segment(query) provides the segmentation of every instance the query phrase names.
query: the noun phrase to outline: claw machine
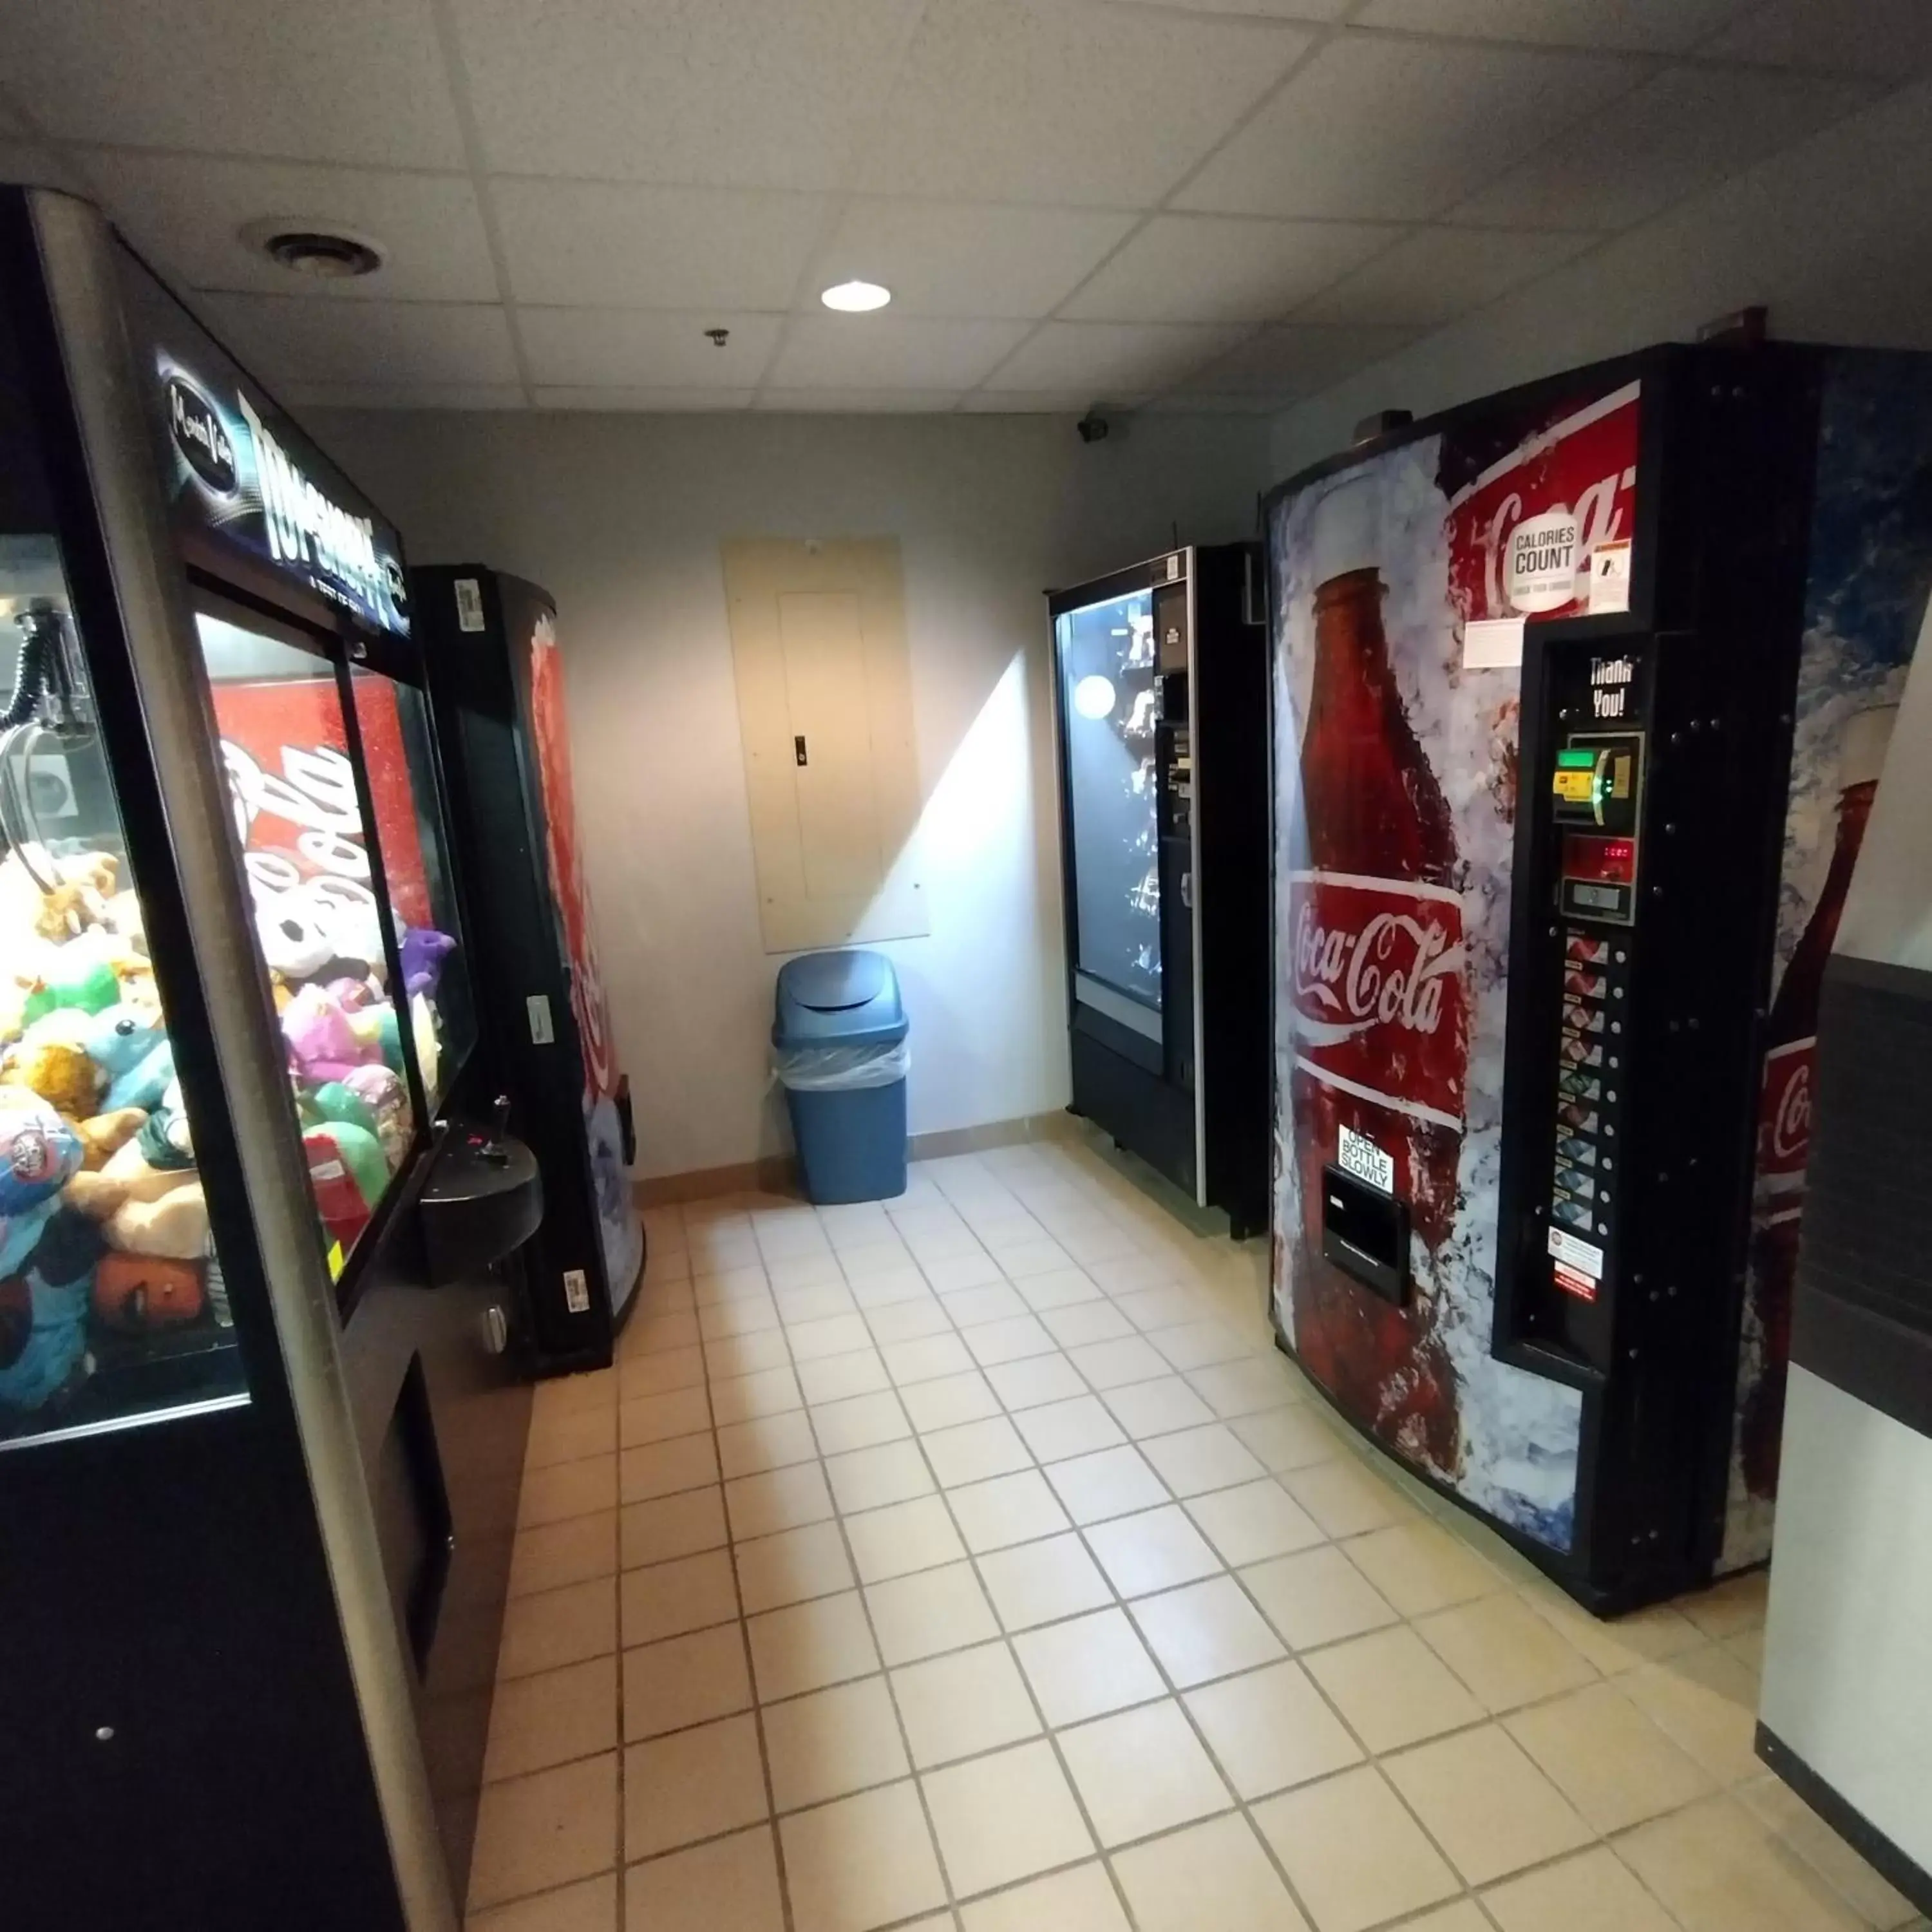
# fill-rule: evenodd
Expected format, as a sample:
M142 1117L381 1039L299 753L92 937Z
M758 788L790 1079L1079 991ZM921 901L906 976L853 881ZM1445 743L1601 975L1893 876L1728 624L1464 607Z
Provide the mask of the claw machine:
M541 1199L527 1162L462 1121L476 1069L463 934L397 536L84 203L47 190L0 189L0 616L16 644L0 714L0 1814L7 1817L7 1915L20 1925L452 1928L469 1849L528 1392L518 1386L506 1269Z

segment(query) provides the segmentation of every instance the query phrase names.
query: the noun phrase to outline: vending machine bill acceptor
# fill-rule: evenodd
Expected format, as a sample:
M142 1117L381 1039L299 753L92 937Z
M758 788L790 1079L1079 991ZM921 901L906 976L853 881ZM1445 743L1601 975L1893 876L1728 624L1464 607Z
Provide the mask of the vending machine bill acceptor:
M1498 1526L1581 1601L1606 1612L1666 1596L1768 1552L1818 989L1932 577L1932 374L1924 358L1777 345L1660 348L1472 404L1379 440L1284 484L1267 504L1274 650L1276 1079L1275 1309L1283 1340L1340 1409L1386 1449Z

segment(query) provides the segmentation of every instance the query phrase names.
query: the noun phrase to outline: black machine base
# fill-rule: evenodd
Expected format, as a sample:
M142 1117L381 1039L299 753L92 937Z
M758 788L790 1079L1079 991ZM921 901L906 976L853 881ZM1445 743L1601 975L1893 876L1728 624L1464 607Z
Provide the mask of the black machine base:
M1193 1096L1115 1052L1077 1025L1071 1032L1072 1112L1086 1117L1190 1196L1197 1192Z
M1932 1876L1852 1807L1809 1765L1761 1723L1756 1728L1754 1746L1759 1757L1891 1885L1922 1912L1932 1916Z

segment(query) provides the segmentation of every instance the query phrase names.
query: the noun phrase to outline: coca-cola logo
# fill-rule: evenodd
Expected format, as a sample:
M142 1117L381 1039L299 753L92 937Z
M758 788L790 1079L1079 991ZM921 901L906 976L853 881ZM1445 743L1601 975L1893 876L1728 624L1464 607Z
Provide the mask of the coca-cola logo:
M1766 1062L1764 1094L1760 1112L1763 1164L1770 1170L1788 1173L1802 1170L1808 1160L1812 1107L1810 1088L1814 1056L1811 1042L1804 1041L1769 1057Z
M1294 993L1304 1016L1304 1029L1314 1044L1332 1044L1380 1025L1394 1025L1420 1034L1434 1035L1442 1024L1445 994L1461 964L1462 953L1444 920L1383 910L1355 929L1322 925L1313 903L1299 908L1293 940Z
M1772 1124L1772 1150L1774 1156L1784 1160L1796 1156L1802 1160L1808 1153L1811 1114L1810 1069L1808 1064L1800 1068L1786 1086Z

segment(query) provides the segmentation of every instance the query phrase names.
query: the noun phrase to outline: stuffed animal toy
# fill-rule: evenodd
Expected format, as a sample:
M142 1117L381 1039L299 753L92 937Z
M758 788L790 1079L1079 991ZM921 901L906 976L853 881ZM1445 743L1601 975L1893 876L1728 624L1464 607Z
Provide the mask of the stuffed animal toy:
M0 1370L0 1411L34 1413L76 1389L91 1371L86 1333L92 1278L101 1251L100 1236L86 1216L59 1210L50 1201L20 1219L33 1222L28 1246L19 1246L23 1237L17 1222L0 1244L0 1261L10 1288L14 1277L24 1282L32 1312L26 1342L11 1362Z
M373 1136L379 1134L379 1121L374 1109L345 1082L330 1082L316 1089L309 1098L314 1116L314 1124L326 1122L346 1122ZM352 1071L358 1074L371 1070L358 1068ZM386 1073L387 1069L375 1070Z
M376 1137L346 1122L326 1122L307 1130L303 1137L317 1210L332 1238L346 1250L362 1231L387 1184L388 1170Z
M430 1094L436 1093L440 1064L440 1046L435 1010L426 994L419 992L411 997L410 1006L412 1038L418 1064L424 1089Z
M72 1126L50 1107L30 1094L9 1095L0 1089L0 1214L10 1220L50 1200L79 1170L83 1155L80 1138Z
M362 1016L347 1014L336 995L323 986L309 985L297 992L281 1016L282 1029L294 1068L305 1080L319 1084L340 1080L354 1067L380 1059L380 1048L361 1037L356 1022Z
M386 977L386 958L381 910L367 886L357 881L322 876L311 879L304 890L330 939L334 956L362 968L358 978L370 973Z
M128 950L145 957L148 952L143 910L137 892L130 887L112 893L104 902L103 922Z
M173 1076L172 1050L159 1015L144 1006L124 1002L104 1010L95 1018L86 1042L88 1053L110 1078L104 1108L111 1112L128 1107L156 1108Z
M102 1070L83 1048L52 1040L32 1045L23 1040L7 1048L0 1055L0 1083L38 1096L60 1114L73 1119L90 1116L99 1108L105 1083Z
M405 989L411 996L421 992L434 997L440 978L446 958L457 948L454 938L427 927L405 926L403 929L399 949Z
M75 1172L67 1183L65 1198L69 1205L106 1222L130 1202L150 1204L196 1180L194 1156L185 1115L157 1109L97 1170Z
M23 1021L29 1024L57 1008L74 1008L94 1014L119 1001L122 996L120 979L113 965L106 960L74 962L64 973L57 968L68 963L56 956L57 970L39 979L24 1002Z
M13 1366L24 1353L31 1336L33 1318L32 1294L28 1283L20 1277L0 1281L0 1371Z
M101 1231L110 1247L122 1252L185 1262L195 1262L207 1252L210 1221L202 1187L190 1173L184 1183L154 1199L129 1198L101 1223Z
M154 1255L110 1252L101 1258L93 1278L92 1304L95 1316L106 1327L129 1332L142 1332L182 1325L200 1317L206 1304L201 1268L190 1260L172 1260Z
M263 958L271 972L290 981L304 980L319 973L338 950L315 910L291 894L276 894L257 889L255 898L255 923Z
M84 1171L98 1171L146 1124L148 1115L140 1108L130 1108L96 1114L72 1123L82 1148Z
M408 1096L400 1076L387 1066L377 1064L359 1067L349 1073L340 1084L348 1093L362 1102L374 1117L374 1128L388 1166L392 1171L399 1166L407 1148L410 1125Z

